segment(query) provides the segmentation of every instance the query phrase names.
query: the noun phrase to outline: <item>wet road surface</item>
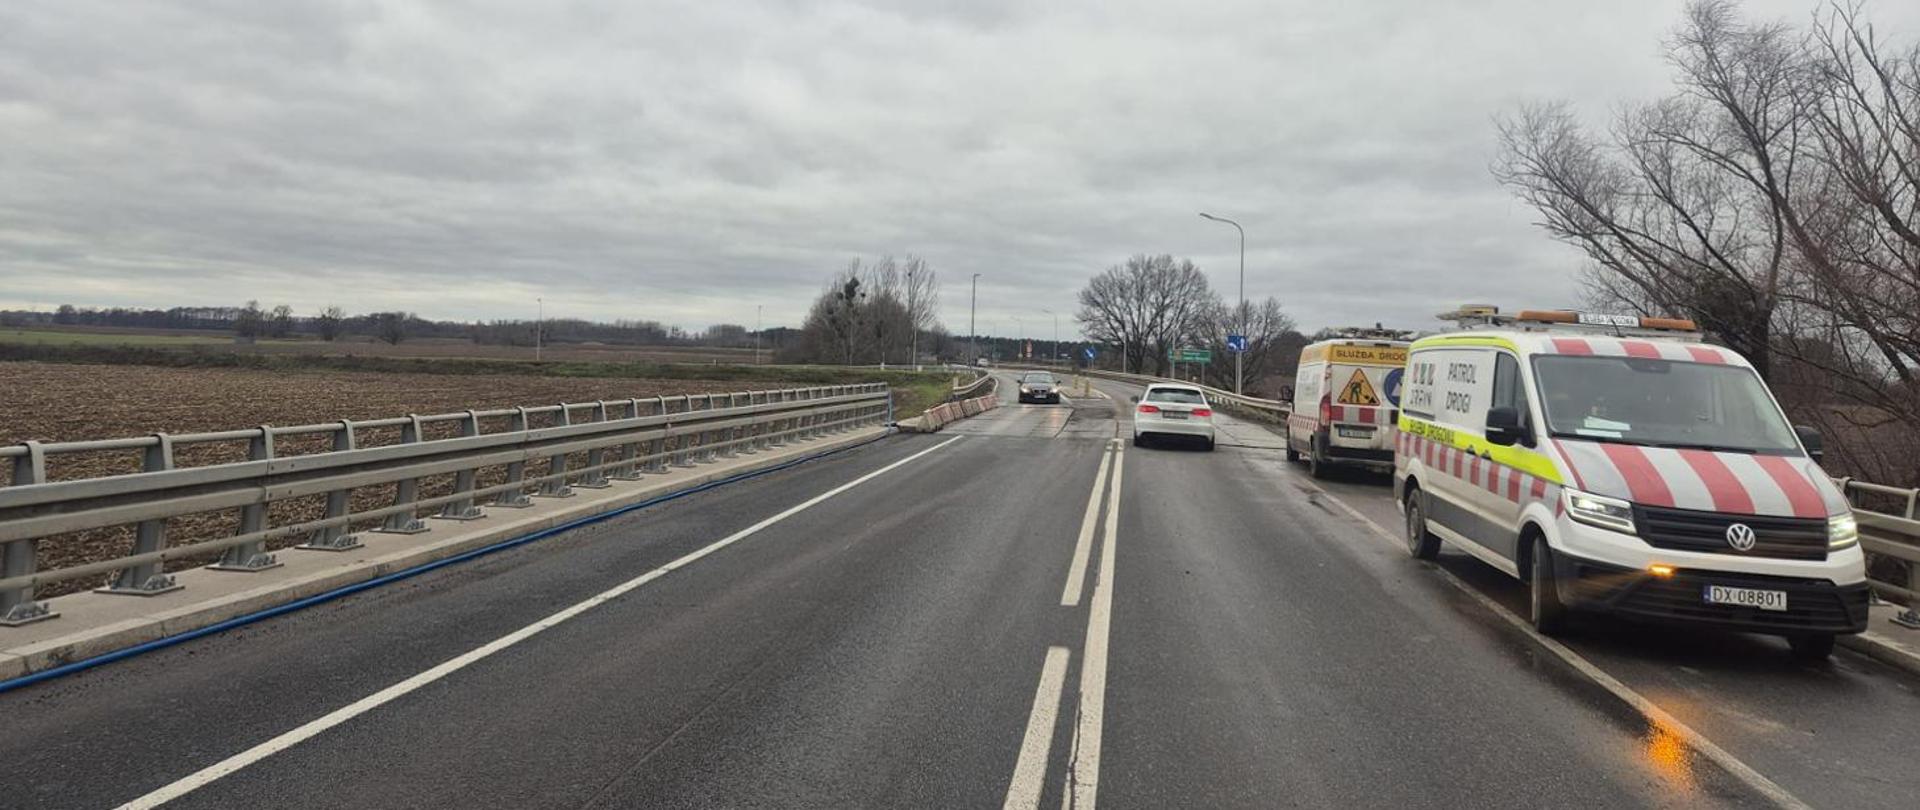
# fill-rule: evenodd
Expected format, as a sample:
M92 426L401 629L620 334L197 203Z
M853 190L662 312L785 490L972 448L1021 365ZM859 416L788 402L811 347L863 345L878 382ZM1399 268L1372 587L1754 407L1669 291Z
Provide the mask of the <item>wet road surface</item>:
M1248 807L1491 807L1772 806L1778 800L1648 720L1444 578L1445 571L1509 607L1517 590L1463 555L1417 564L1344 507L1390 527L1397 519L1378 479L1313 482L1285 463L1275 435L1226 419L1218 450L1129 447L1128 387L1099 382L1059 405L1010 405L932 435L902 436L307 610L0 697L0 807L109 807L163 790L176 807L890 807L975 806ZM1581 632L1576 650L1814 807L1911 807L1916 792L1906 730L1920 709L1908 680L1844 651L1829 668L1794 666L1770 639L1662 637L1604 626ZM402 695L336 722L326 721L384 689L418 682ZM419 683L441 665L490 648L486 657ZM518 630L567 616L495 650Z

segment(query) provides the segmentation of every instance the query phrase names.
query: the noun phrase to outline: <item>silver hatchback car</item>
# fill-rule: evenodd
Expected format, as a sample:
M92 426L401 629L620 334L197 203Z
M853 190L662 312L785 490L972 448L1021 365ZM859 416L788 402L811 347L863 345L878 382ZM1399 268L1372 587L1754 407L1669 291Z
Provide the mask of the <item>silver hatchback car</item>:
M1215 445L1215 430L1212 418L1213 412L1201 389L1189 386L1170 384L1151 384L1138 399L1133 419L1133 444L1141 447L1153 437L1184 436L1202 440L1205 449L1211 451Z

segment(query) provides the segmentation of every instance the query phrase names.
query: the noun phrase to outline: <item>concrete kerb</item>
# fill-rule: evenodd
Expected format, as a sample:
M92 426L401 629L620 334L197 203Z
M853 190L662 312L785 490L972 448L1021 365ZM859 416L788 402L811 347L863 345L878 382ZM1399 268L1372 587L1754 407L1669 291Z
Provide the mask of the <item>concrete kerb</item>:
M614 488L593 491L593 495L536 505L535 511L496 512L497 520L435 525L435 533L445 532L444 539L431 539L431 534L370 540L357 557L344 560L332 555L311 558L319 568L243 590L219 593L215 583L234 583L234 574L191 569L176 574L189 588L147 600L181 601L179 605L124 619L113 618L113 606L160 606L153 601L136 602L121 596L82 593L63 597L63 625L41 623L32 638L0 651L0 681L5 681L199 629L416 567L670 494L869 441L887 433L886 427L873 427L821 439L793 442L782 452L740 458L705 468L635 482L617 482ZM193 602L195 584L218 595ZM74 627L91 615L102 616L102 621L86 628Z
M1856 635L1840 636L1837 640L1839 644L1849 648L1915 676L1920 676L1920 638L1910 641L1902 640L1893 634L1902 632L1912 636L1920 637L1920 631L1905 631L1901 630L1885 631L1877 629L1886 626L1892 617L1902 610L1898 605L1874 605L1869 612L1869 624L1866 632Z

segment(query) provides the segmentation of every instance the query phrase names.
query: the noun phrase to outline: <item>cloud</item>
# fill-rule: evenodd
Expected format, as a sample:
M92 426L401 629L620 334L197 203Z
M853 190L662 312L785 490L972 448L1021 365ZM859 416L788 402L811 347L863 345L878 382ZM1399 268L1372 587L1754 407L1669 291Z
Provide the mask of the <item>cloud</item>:
M1525 98L1569 97L1594 114L1666 89L1657 43L1678 13L1666 0L1581 5L1502 0L1479 2L1020 3L746 2L706 3L337 2L136 4L49 0L0 5L0 305L153 305L261 301L367 310L403 307L441 318L524 317L533 296L566 316L655 318L688 326L747 321L764 304L768 323L797 322L825 277L852 257L916 251L944 274L943 320L964 330L969 275L981 272L980 325L1010 335L1018 316L1035 335L1047 308L1065 314L1086 277L1139 251L1193 256L1229 296L1237 284L1233 230L1195 216L1210 209L1247 225L1247 294L1279 297L1304 326L1383 322L1428 327L1431 313L1467 300L1530 305L1571 304L1578 257L1529 227L1530 214L1490 180L1491 116ZM1812 6L1784 0L1755 5L1761 14L1802 17ZM1914 12L1876 7L1883 23L1912 22Z

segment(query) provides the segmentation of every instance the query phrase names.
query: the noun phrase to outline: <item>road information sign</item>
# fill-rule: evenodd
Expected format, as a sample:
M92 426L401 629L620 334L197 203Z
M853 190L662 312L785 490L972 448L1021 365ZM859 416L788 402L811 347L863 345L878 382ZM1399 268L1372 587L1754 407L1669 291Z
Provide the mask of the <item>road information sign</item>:
M1172 358L1175 362L1184 363L1211 363L1211 350L1201 349L1183 348L1172 354Z
M1373 386L1366 376L1363 369L1355 369L1351 377L1343 387L1337 401L1342 404L1365 406L1377 406L1381 404L1378 396Z
M1228 335L1226 344L1228 351L1232 353L1244 353L1247 349L1247 338L1243 335Z
M1090 362L1094 360L1096 356L1096 348L1089 346L1082 349L1082 355L1086 361Z

